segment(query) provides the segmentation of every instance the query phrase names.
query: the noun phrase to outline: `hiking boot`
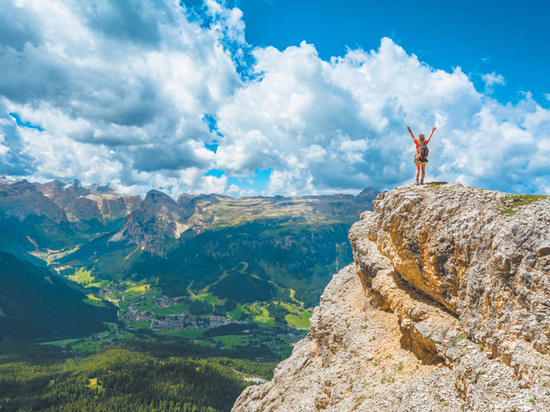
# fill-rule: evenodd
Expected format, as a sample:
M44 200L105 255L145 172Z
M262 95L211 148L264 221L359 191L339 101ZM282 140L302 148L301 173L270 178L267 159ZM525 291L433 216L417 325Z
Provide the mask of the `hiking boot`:
M419 183L418 179L416 179L416 183L414 184L419 185Z
M423 179L420 181L420 185L424 185Z

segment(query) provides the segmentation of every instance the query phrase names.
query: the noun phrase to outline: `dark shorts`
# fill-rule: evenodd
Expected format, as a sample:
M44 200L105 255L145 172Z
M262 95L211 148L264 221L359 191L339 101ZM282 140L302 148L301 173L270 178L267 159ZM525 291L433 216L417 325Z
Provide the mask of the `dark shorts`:
M415 165L416 163L421 164L427 164L429 162L428 159L420 159L415 157L414 161Z

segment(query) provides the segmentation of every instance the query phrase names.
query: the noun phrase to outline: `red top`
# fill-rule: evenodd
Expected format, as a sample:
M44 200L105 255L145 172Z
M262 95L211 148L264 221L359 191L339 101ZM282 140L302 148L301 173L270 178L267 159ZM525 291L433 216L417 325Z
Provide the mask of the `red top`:
M419 150L421 144L419 140L415 138L413 138L416 146L416 151L418 154ZM429 142L429 140L425 140L425 145L427 146Z

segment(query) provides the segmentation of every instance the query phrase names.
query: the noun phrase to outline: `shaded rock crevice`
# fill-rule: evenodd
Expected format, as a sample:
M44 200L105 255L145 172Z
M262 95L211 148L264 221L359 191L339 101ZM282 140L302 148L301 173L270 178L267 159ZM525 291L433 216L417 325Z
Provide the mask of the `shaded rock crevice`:
M472 341L481 345L506 364L513 367L519 379L529 381L542 370L548 370L549 337L548 306L544 304L550 292L547 263L541 258L548 243L549 200L543 198L519 208L511 215L503 214L503 205L510 196L504 193L463 187L457 183L433 188L400 188L377 198L374 213L364 213L355 230L361 230L360 238L367 237L390 262L403 279L415 288L421 290L456 314L460 321L459 327ZM353 242L353 228L349 238Z

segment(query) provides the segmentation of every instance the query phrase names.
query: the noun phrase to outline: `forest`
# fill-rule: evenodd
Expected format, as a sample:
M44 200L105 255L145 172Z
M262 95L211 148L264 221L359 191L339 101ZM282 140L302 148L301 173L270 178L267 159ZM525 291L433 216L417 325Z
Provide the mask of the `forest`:
M43 411L60 412L220 412L230 411L235 400L245 387L251 384L245 377L270 379L276 363L263 363L220 357L209 357L213 354L199 348L195 353L192 347L176 343L163 345L158 343L152 345L138 341L81 353L70 352L48 345L24 344L13 345L9 344L0 345L0 410L11 412Z

